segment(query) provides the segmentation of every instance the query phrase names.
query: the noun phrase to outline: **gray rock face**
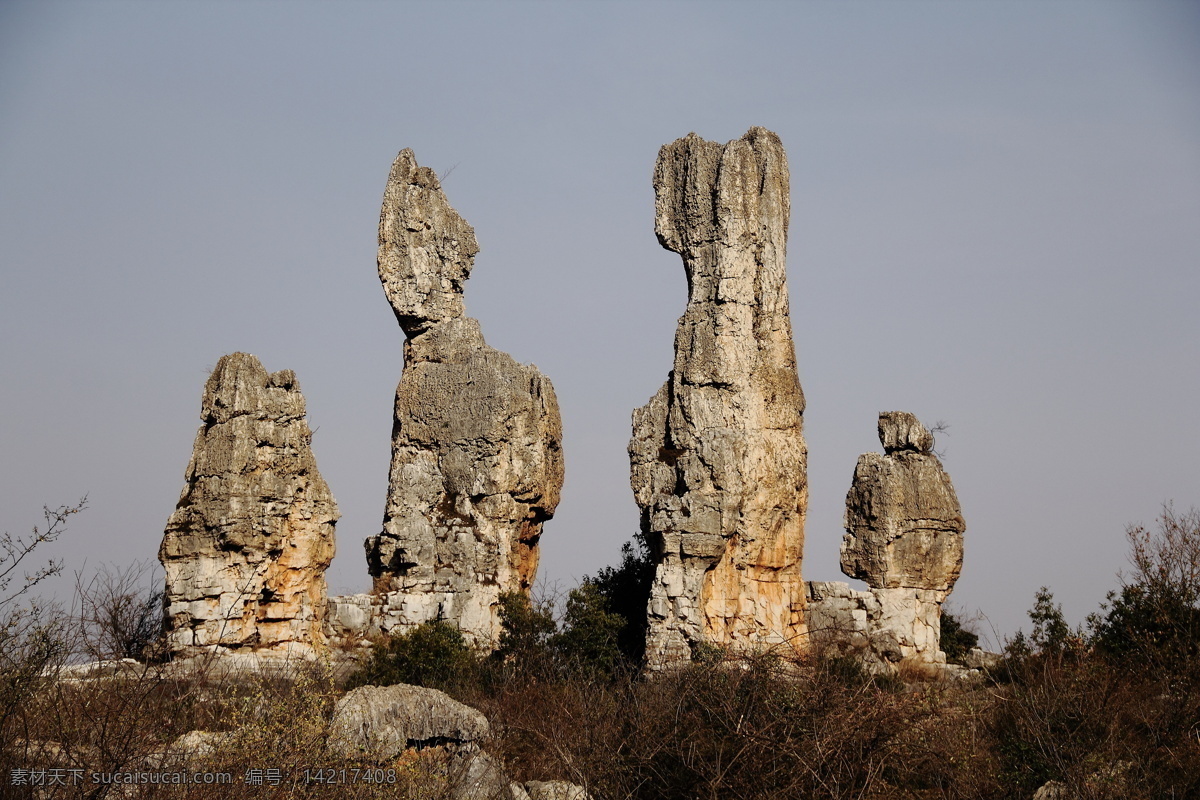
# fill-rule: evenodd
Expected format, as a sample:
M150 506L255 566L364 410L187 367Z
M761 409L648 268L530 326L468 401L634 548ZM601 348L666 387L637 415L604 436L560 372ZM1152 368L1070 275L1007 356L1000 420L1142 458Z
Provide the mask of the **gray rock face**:
M378 763L392 759L410 748L470 746L472 752L477 749L477 743L488 736L490 726L482 713L451 698L438 690L404 684L398 684L386 687L364 686L350 691L337 702L330 730L329 746L332 752L347 758L359 758Z
M645 531L659 561L648 610L647 658L651 669L690 657L693 648L704 643L746 651L771 646L803 646L805 593L800 571L807 500L806 448L801 429L804 400L797 374L786 283L785 256L790 203L788 162L776 134L754 127L743 138L721 145L691 134L661 148L655 170L656 232L661 245L682 255L689 286L688 306L676 330L674 367L664 387L632 417L631 480Z
M841 570L849 576L866 581L873 588L928 589L948 595L961 572L965 525L956 493L938 458L932 454L933 436L911 413L882 411L879 416L879 437L885 448L885 454L867 453L859 457L847 502L845 520L846 531L841 548Z
M386 294L405 333L404 370L396 395L389 491L382 532L366 541L368 563L376 594L388 593L383 630L397 630L439 618L454 622L474 643L489 646L499 637L498 600L501 592L527 590L535 578L542 525L555 513L563 480L560 416L553 386L535 367L523 365L485 343L477 321L464 316L462 291L478 249L473 230L448 203L433 171L417 165L412 151L405 149L394 162L385 193L379 231L378 271Z
M819 648L859 657L870 669L892 672L902 660L945 665L945 656L940 650L940 608L961 572L965 525L954 489L938 458L932 452L934 437L911 413L881 412L877 429L886 454L868 453L859 457L847 502L840 564L845 575L867 581L868 591L852 590L847 583L809 583L809 628L813 643Z
M221 358L206 384L202 405L203 424L198 433L178 507L169 519L159 553L166 575L168 645L173 653L185 655L200 648L256 648L261 653L308 654L323 644L327 596L324 572L334 556L334 526L339 515L333 496L319 473L310 445L312 436L305 419L305 402L294 374L289 370L269 374L253 355L238 352Z

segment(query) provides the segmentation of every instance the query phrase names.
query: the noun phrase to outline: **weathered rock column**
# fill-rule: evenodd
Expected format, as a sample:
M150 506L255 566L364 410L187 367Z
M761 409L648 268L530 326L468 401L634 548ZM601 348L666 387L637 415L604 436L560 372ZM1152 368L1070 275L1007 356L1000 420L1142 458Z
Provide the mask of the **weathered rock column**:
M327 593L324 573L334 555L334 527L340 513L326 483L319 474L310 445L312 436L305 419L305 402L292 370L268 374L257 358L244 352L223 356L207 381L202 403L203 425L197 435L178 507L169 519L159 553L166 575L168 646L173 653L185 655L205 647L253 648L262 653L309 655L323 645Z
M872 649L885 660L893 662L906 659L944 663L940 647L940 608L961 573L965 524L954 488L933 450L934 437L912 414L904 412L880 412L877 431L885 454L867 453L859 457L846 503L845 533L841 547L841 569L848 576L866 581L878 607L869 633Z
M365 541L369 568L383 606L382 629L397 630L439 618L455 624L475 643L486 646L499 639L498 600L501 592L527 590L535 580L542 523L553 517L563 481L560 416L552 384L535 367L523 365L485 343L477 321L464 316L462 291L479 248L472 228L449 204L433 171L417 165L413 152L407 148L396 157L386 187L379 228L378 269L385 293L406 336L403 373L396 394L389 489L382 533Z
M662 246L682 255L689 286L687 309L677 325L674 367L666 384L633 418L631 483L641 511L642 525L658 562L648 609L647 662L652 669L689 657L698 645L728 646L737 653L772 647L803 648L805 591L800 570L807 499L806 448L801 429L804 400L797 374L786 283L785 260L790 203L788 161L776 134L754 127L744 137L723 146L691 134L661 148L655 169L656 233Z

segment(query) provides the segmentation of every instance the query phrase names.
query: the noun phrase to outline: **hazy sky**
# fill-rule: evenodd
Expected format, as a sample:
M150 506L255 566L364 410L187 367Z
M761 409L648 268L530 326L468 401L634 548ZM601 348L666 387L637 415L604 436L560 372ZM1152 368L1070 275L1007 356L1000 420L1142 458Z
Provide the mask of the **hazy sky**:
M810 456L811 492L804 571L808 579L837 579L844 499L858 454L877 449L876 412L897 409L952 426L940 441L967 520L965 568L950 603L1004 634L1023 624L1037 587L1049 584L1073 622L1095 609L1125 563L1124 526L1153 520L1164 501L1200 506L1200 3L1086 2L499 3L0 3L0 487L0 528L18 535L39 521L40 507L91 498L57 549L71 568L153 558L182 486L207 372L224 352L256 353L269 370L295 369L307 399L317 460L342 509L331 592L368 588L362 540L379 529L385 501L393 394L401 372L403 338L376 278L378 208L391 161L403 146L441 174L449 200L474 227L482 248L465 299L490 344L538 367L554 381L564 418L567 477L559 513L544 529L541 578L564 587L613 560L638 524L626 457L631 415L665 380L687 285L679 257L655 243L651 174L658 147L691 131L723 143L760 124L781 135L793 175L789 278Z

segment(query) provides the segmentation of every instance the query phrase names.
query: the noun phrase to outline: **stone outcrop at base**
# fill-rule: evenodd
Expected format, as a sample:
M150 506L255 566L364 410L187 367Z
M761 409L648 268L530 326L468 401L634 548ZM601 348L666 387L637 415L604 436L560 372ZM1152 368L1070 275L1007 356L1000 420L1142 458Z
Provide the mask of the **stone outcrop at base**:
M854 656L874 671L887 672L906 659L945 664L945 657L940 651L940 601L933 591L910 589L880 589L854 590L847 582L808 582L807 622L812 640L824 655Z
M365 542L375 594L384 596L382 629L399 631L439 618L458 626L472 643L488 648L499 638L498 602L502 592L528 590L535 577L542 526L555 512L563 480L560 416L553 386L538 370L486 345L477 321L464 316L462 292L479 248L472 227L450 206L433 171L417 165L412 150L403 150L396 158L387 183L379 226L378 266L381 283L405 334L404 369L396 396L388 496L382 531Z
M656 233L662 246L681 254L688 280L688 306L676 329L674 367L665 385L644 407L634 412L630 450L632 487L641 510L641 524L658 564L648 609L647 661L651 669L691 657L694 648L706 644L743 652L766 648L803 648L805 591L800 572L807 501L806 448L801 429L804 400L797 374L786 283L785 258L790 205L788 161L776 134L754 127L743 138L722 145L691 134L661 148L655 169Z
M203 425L198 432L178 506L169 519L159 553L166 575L167 645L172 654L183 655L214 647L222 649L253 648L262 653L302 655L323 647L327 596L324 573L334 555L334 527L339 514L332 494L317 469L305 413L305 402L294 373L288 370L268 374L256 357L243 352L222 357L206 383L202 404Z

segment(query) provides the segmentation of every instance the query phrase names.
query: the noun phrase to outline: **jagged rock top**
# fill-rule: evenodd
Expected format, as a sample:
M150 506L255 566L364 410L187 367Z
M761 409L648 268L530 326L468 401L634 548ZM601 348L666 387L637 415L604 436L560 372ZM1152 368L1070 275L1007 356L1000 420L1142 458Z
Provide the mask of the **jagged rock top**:
M689 656L701 642L747 651L803 640L804 591L800 577L804 515L807 505L806 450L802 435L803 394L799 385L789 316L785 256L790 206L788 161L776 134L756 126L741 138L722 144L691 134L661 147L653 175L656 235L663 246L681 255L688 282L688 303L675 332L674 367L664 387L634 415L631 445L631 484L642 513L642 527L658 558L648 611L647 660L653 669Z
M302 417L306 414L304 398L294 372L288 369L269 374L259 360L251 354L237 352L221 357L206 383L202 403L201 415L205 425L220 424L239 416L248 415L258 419L271 419L282 422Z
M464 315L463 286L469 276L479 247L473 229L448 202L435 173L427 167L418 167L413 150L406 148L400 152L393 163L385 190L379 226L378 271L386 295L405 334L410 338L423 332L432 325L458 318Z
M449 204L432 170L417 166L412 149L401 150L387 180L380 219L378 267L383 288L405 333L404 371L396 393L388 499L381 533L366 540L367 559L376 594L391 594L384 629L393 632L439 618L455 624L474 645L494 646L500 634L499 597L505 591L527 591L535 578L542 524L553 516L563 481L560 414L551 382L532 365L523 365L486 343L477 320L464 316L463 290L479 248L472 228Z
M168 648L177 655L216 645L231 648L246 647L273 651L278 655L310 653L322 647L326 594L324 571L334 555L334 525L339 516L335 500L316 466L299 383L291 370L269 373L254 355L238 352L221 357L206 383L201 406L202 425L196 436L180 499L166 526L159 556L165 571Z
M935 443L933 434L911 413L898 411L880 412L878 420L878 435L885 452L889 454L904 450L926 453L932 452Z
M662 246L683 255L689 282L689 303L733 303L757 306L763 320L787 311L785 259L790 205L790 175L785 152L777 135L763 127L752 127L742 138L722 144L705 140L694 133L661 147L654 173L656 207L655 232ZM718 248L753 253L753 258L725 258Z

